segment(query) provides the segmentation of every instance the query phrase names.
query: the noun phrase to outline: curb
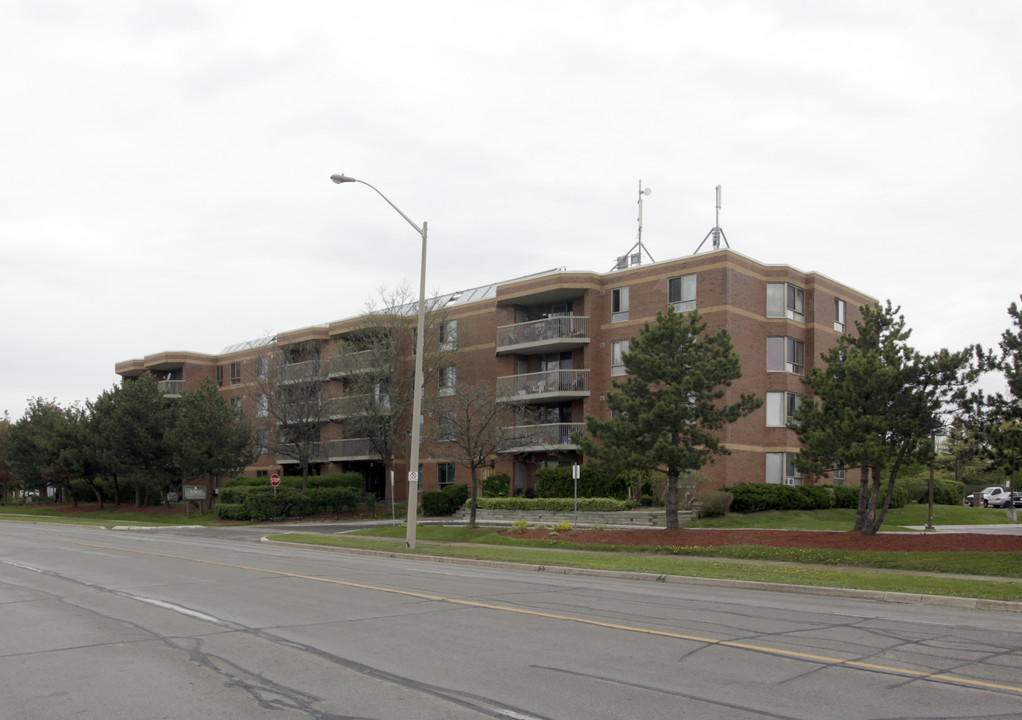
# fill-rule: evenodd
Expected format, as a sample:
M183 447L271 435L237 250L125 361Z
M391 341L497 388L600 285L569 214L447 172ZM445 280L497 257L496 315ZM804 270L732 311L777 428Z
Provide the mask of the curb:
M662 575L647 573L570 567L444 557L399 552L307 544L301 544L306 548L381 557L533 572L545 572L554 574L601 577L616 579L714 587L726 587L758 591L870 600L898 604L910 604L967 609L1022 613L1022 602L989 600L985 599L854 589L769 583L757 581L705 578L696 576ZM271 540L264 536L259 541L269 544L294 547L294 543Z

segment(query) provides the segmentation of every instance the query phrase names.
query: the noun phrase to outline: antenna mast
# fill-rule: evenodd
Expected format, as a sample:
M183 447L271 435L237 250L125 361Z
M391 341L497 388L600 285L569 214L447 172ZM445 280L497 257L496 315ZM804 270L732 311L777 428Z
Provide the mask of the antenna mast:
M641 178L638 187L638 216L637 220L638 226L637 237L637 241L628 252L626 255L618 257L612 270L617 269L626 269L630 267L640 265L642 260L642 253L645 252L651 262L656 262L648 251L644 246L642 242L643 204L643 197L651 194L651 190L649 187L643 188Z
M716 205L715 226L711 229L697 248L694 254L697 254L708 239L712 238L712 245L714 250L719 249L721 237L723 238L725 245L730 248L728 241L720 225L719 219L721 207L721 185L716 185Z

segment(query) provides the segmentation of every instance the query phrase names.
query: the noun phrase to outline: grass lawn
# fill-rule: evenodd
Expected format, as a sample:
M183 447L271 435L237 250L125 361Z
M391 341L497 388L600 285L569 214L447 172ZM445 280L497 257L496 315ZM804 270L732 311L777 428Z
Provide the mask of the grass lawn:
M854 526L856 511L852 509L828 509L824 510L790 511L770 511L747 514L736 514L718 518L710 518L691 521L686 527L788 529L844 531L851 530ZM963 506L934 505L933 518L934 526L953 525L1009 524L1006 510L991 508L975 508ZM880 531L886 532L907 531L910 526L925 526L928 521L928 506L924 504L911 504L904 507L889 510Z
M132 505L108 506L98 510L95 503L81 503L79 508L75 509L68 505L0 505L0 519L7 520L41 521L71 524L93 525L107 527L118 525L201 525L224 524L216 516L216 511L200 512L193 508L189 516L183 503L172 504L169 511L163 506L137 509Z

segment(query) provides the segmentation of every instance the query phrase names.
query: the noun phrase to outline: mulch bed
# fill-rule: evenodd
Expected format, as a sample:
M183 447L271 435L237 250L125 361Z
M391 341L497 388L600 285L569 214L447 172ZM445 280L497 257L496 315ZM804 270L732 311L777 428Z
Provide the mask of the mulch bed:
M1000 535L975 533L883 533L872 536L864 536L855 532L761 530L698 529L693 528L670 531L661 529L621 530L584 530L558 531L553 537L550 530L528 530L523 533L513 533L514 537L594 544L676 547L750 545L810 549L923 552L966 551L1022 552L1022 535Z

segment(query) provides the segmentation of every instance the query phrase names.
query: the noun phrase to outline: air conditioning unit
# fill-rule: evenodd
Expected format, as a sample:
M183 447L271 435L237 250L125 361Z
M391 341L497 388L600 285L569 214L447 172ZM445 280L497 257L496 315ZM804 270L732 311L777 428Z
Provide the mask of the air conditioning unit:
M795 486L796 484L796 478L792 477L789 477L784 479L784 484L786 485Z

